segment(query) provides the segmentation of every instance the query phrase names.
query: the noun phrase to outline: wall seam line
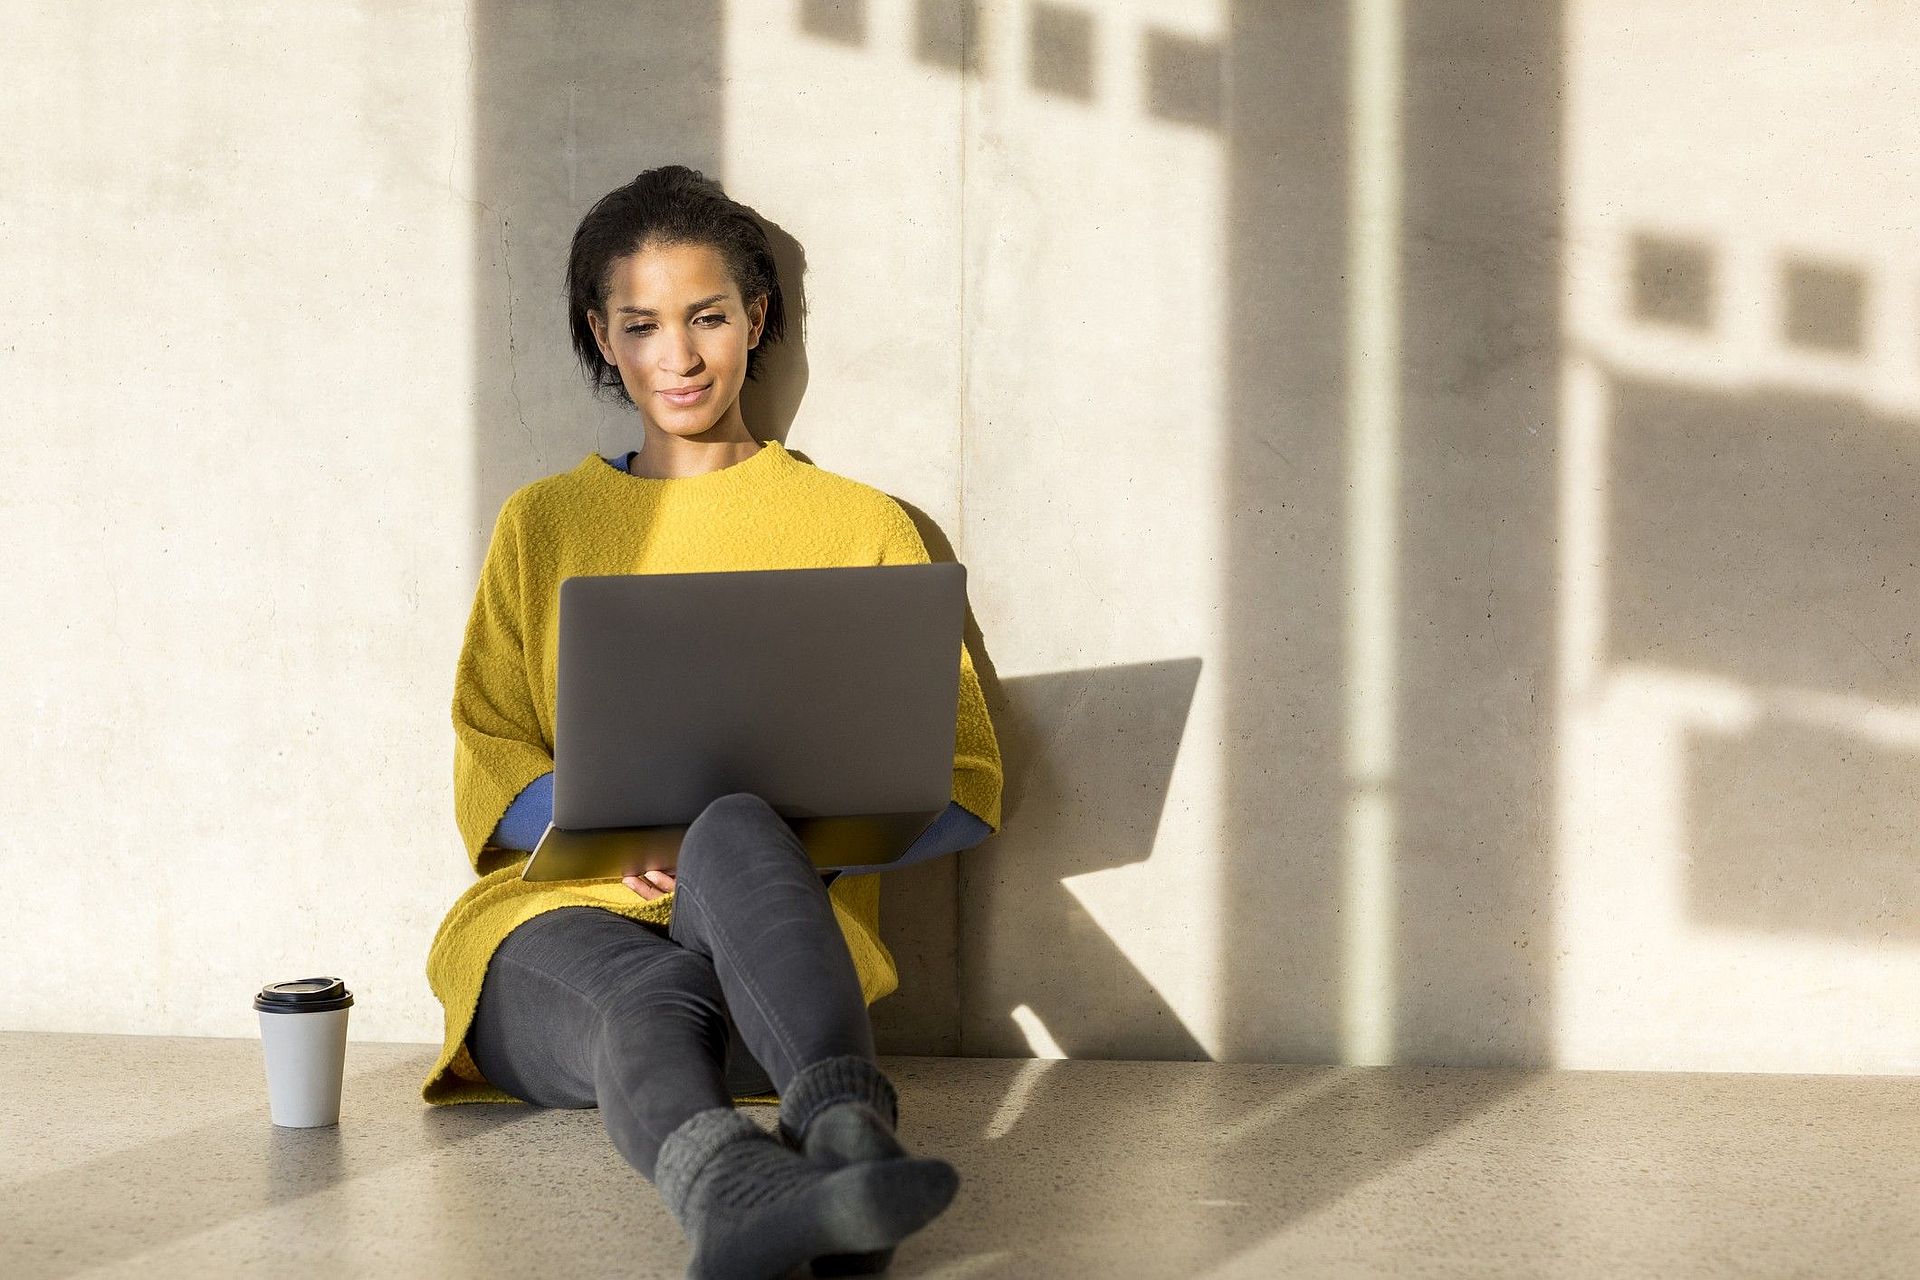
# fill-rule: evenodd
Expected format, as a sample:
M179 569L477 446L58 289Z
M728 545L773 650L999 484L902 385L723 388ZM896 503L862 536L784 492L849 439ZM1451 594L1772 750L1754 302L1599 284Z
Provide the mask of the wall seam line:
M968 246L967 235L967 184L968 110L971 76L975 68L976 12L971 6L963 6L959 86L958 177L958 293L960 352L958 378L959 402L956 416L957 454L956 528L954 532L955 558L965 564L966 520L965 516L967 419L969 411L969 317L967 299ZM954 942L956 997L954 1040L956 1056L966 1057L966 976L963 939L966 922L965 864L956 863L953 885L955 933Z

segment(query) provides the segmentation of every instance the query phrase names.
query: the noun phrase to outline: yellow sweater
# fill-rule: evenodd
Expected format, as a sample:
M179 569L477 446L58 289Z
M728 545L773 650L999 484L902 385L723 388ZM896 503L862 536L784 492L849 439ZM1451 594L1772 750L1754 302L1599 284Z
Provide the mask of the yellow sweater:
M923 563L930 558L910 518L896 502L876 488L805 463L771 440L747 460L698 476L670 479L633 476L592 453L571 470L528 483L508 497L496 520L458 660L452 701L454 814L477 880L456 900L436 931L425 963L429 984L444 1007L445 1041L421 1094L431 1104L516 1100L484 1079L464 1044L492 952L515 926L548 910L585 905L664 925L670 919L673 894L645 901L620 881L547 883L520 880L527 853L486 844L502 814L526 785L553 767L559 584L566 576ZM1003 767L971 655L962 643L952 798L998 831ZM869 1004L898 988L897 969L878 932L879 875L836 877L828 892Z

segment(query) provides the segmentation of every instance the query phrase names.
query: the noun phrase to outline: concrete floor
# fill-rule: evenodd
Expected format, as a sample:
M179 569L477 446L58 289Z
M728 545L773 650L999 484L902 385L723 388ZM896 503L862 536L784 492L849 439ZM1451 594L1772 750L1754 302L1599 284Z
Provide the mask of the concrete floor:
M931 1277L1620 1276L1920 1276L1920 1079L909 1058L889 1058L908 1146L953 1160L964 1182L952 1209L900 1247L891 1275ZM680 1276L686 1248L651 1187L619 1159L593 1111L544 1111L514 1104L427 1108L416 1095L435 1046L350 1043L341 1126L284 1131L269 1124L259 1043L252 1040L0 1033L0 1274L10 1278L77 1275ZM774 1108L748 1108L768 1128Z

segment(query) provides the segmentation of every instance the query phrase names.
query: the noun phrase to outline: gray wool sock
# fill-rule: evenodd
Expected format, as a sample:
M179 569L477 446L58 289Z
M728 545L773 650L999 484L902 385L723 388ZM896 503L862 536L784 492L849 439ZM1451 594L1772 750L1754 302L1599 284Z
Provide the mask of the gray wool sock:
M898 1112L897 1092L875 1064L856 1055L824 1059L798 1071L782 1094L778 1131L783 1142L830 1169L857 1162L908 1158L909 1154L895 1136ZM870 1252L826 1255L813 1259L813 1272L818 1277L873 1274L887 1270L894 1252L888 1248Z
M857 1112L865 1124L844 1122L832 1127L835 1139L860 1139L863 1131L883 1131L858 1144L872 1150L807 1150L808 1155L842 1161L905 1155L892 1136L898 1122L898 1097L893 1084L872 1061L852 1055L822 1059L796 1072L780 1095L778 1132L782 1140L797 1150L830 1145L819 1141L828 1127L816 1124L829 1109L845 1115Z
M790 1149L731 1106L696 1112L663 1142L655 1167L655 1187L694 1248L688 1275L695 1280L779 1280L813 1259L888 1250L943 1211L957 1189L957 1176L946 1162L908 1158L874 1161L827 1169Z

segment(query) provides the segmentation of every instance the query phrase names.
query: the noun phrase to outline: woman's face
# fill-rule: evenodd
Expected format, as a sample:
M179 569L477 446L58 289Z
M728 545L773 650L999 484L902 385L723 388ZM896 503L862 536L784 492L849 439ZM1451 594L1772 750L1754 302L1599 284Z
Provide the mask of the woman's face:
M748 350L758 344L766 307L764 296L745 306L718 250L706 245L648 245L612 264L604 313L588 312L602 357L618 369L628 395L649 423L679 437L746 435L736 405L745 377ZM691 397L669 394L690 387Z

